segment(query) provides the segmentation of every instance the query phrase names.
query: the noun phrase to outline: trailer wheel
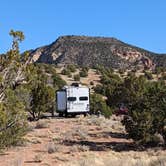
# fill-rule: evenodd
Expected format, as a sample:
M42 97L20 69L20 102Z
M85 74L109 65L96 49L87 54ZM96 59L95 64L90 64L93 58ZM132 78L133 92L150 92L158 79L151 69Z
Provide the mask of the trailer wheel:
M74 118L76 117L76 114L72 114L71 117Z
M68 113L66 111L65 113L65 117L67 118L68 117Z
M87 115L87 113L84 113L84 117L88 116Z
M59 117L63 117L63 113L59 113Z

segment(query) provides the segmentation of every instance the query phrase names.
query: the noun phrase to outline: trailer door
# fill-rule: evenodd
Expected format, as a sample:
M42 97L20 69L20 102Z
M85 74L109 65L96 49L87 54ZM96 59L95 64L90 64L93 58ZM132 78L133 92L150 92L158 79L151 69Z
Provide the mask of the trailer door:
M66 100L66 91L57 91L57 111L62 111L62 112L66 110L66 103L67 105Z

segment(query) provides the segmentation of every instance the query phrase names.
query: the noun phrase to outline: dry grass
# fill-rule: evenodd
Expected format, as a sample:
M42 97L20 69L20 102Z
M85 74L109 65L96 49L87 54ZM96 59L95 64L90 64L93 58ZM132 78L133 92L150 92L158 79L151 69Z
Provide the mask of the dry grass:
M73 145L75 146L71 146L70 151L71 152L73 153L78 152L88 152L89 151L89 147L84 145Z
M34 157L34 162L40 162L38 163L42 162L43 158L44 157L40 154L36 154Z
M130 147L132 140L127 139L125 131L123 127L120 122L121 119L113 116L109 119L105 119L104 117L91 116L85 117L81 117L75 118L70 118L64 119L56 118L48 120L41 119L42 126L41 129L35 128L29 131L26 137L29 143L27 147L16 147L7 151L0 156L0 165L5 166L12 165L16 166L41 165L74 166L89 166L93 165L98 166L153 166L166 166L166 152L160 148L150 149L143 151L137 151L137 149ZM32 127L38 125L37 122L32 122ZM43 123L45 126L45 123L49 124L47 128L43 127ZM6 160L4 162L4 156Z
M38 121L37 122L35 128L37 129L48 128L49 126L49 125L48 121L44 120L40 120Z
M61 134L61 140L67 141L74 140L84 140L88 139L88 132L86 128L80 127L77 127L73 128L74 129L68 131Z
M55 142L49 142L47 146L47 150L49 154L57 152L59 152L61 149L59 145L54 143Z

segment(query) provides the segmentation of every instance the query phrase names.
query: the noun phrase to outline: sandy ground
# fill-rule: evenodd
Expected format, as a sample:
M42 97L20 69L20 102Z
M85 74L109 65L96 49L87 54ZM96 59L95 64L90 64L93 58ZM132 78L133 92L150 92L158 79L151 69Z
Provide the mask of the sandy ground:
M30 130L25 137L25 143L20 146L12 147L5 151L0 154L0 166L61 166L89 166L93 165L102 166L106 165L107 166L113 165L114 166L134 166L155 165L166 166L166 151L159 149L149 149L145 151L140 151L136 148L131 139L128 139L124 129L120 122L119 118L113 117L109 120L102 117L92 117L61 118L55 117L56 118L43 119L37 122L30 122Z

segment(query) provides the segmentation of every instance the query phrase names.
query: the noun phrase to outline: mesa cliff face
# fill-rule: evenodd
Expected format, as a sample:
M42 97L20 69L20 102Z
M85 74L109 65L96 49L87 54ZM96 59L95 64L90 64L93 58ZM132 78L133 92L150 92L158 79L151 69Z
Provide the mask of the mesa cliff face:
M115 68L132 68L136 67L152 69L156 66L166 66L166 55L158 54L150 52L145 50L125 43L114 38L95 37L77 36L61 36L56 41L49 45L42 47L38 48L31 52L31 62L45 63L54 64L74 64L79 66L83 66L94 67L98 65Z

